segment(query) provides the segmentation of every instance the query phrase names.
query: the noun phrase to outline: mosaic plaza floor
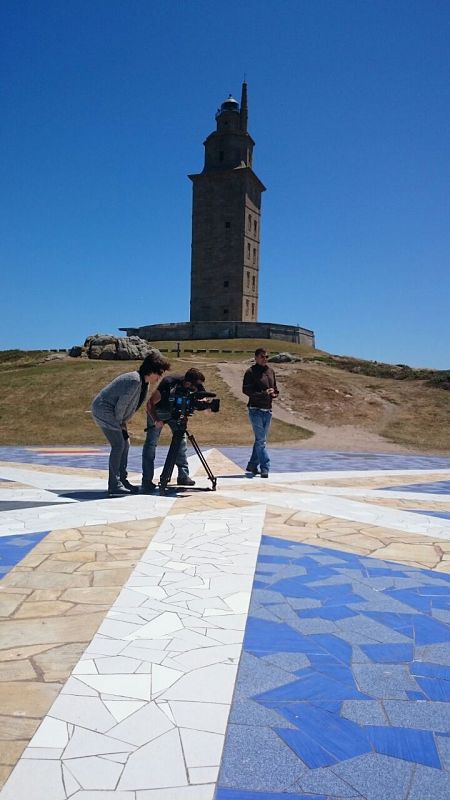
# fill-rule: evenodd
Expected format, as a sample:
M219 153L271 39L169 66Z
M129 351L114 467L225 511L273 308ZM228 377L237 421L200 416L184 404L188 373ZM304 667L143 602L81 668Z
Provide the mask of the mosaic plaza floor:
M218 477L217 492L202 491L210 486L195 455L189 459L197 487L160 496L105 497L107 448L0 448L0 786L0 800L280 800L285 797L294 800L448 800L450 796L450 458L353 454L273 449L270 480L247 477L243 470L249 453L243 447L207 451L208 461ZM130 479L139 480L139 451L133 450Z

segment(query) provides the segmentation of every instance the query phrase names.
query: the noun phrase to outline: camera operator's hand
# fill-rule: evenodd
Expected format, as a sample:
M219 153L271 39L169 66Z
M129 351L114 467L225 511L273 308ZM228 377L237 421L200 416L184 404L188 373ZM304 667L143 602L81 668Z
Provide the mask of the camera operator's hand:
M268 388L267 390L266 388L266 393L271 396L275 396L275 390L272 388Z
M161 420L155 420L155 427L158 429L162 429L165 423Z

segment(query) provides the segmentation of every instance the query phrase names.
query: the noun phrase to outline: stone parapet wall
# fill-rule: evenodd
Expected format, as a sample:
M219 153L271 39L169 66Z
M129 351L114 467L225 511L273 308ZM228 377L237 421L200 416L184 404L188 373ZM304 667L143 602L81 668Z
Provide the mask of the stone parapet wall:
M189 322L156 324L132 328L125 327L118 329L126 332L127 336L137 336L148 341L166 341L210 339L230 339L247 338L274 339L308 345L315 348L315 335L313 331L298 326L286 325L275 323L228 321L207 321L205 322Z

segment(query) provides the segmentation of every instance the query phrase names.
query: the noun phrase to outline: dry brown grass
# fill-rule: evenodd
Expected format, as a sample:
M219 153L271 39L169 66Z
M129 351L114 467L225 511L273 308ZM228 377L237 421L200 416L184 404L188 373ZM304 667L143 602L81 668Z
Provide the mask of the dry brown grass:
M277 365L277 379L283 390L283 396L292 409L316 422L329 426L354 425L365 430L379 434L389 441L425 450L448 451L450 447L450 393L427 385L422 381L402 381L386 378L375 378L343 371L325 364L304 363L288 365Z
M0 444L104 444L104 437L93 421L89 412L91 401L101 388L119 374L137 368L139 362L116 362L67 359L39 364L39 359L22 357L17 364L9 362L0 366ZM221 396L221 410L219 414L195 413L189 427L202 444L249 444L253 441L244 403L237 402L219 376L214 365L201 363L201 368L205 375L207 388ZM278 443L302 439L309 436L309 432L297 426L274 421L271 432L271 442ZM146 420L144 408L140 408L129 426L133 443L144 441ZM174 371L183 373L193 362L173 358ZM168 441L170 435L163 431L162 442Z

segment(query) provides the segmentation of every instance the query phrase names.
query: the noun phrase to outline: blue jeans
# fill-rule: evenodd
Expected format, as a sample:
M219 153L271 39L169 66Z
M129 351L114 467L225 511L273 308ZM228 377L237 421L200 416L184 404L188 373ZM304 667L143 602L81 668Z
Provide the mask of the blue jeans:
M252 453L249 462L249 466L255 468L260 467L261 471L269 471L270 467L270 458L267 449L267 438L272 418L272 411L255 408L248 408L250 422L252 426L255 438Z
M162 428L156 427L153 418L148 416L147 419L147 432L142 454L142 479L145 483L153 481L154 473L154 464L157 445ZM178 469L178 479L182 479L189 476L189 470L187 456L187 445L186 436L183 436L180 446L176 461L176 465ZM173 433L175 429L175 422L171 420L167 422Z
M121 483L127 479L127 467L129 448L129 440L124 438L121 430L110 428L105 428L96 420L103 433L111 445L111 450L109 460L109 468L108 491L115 491Z

